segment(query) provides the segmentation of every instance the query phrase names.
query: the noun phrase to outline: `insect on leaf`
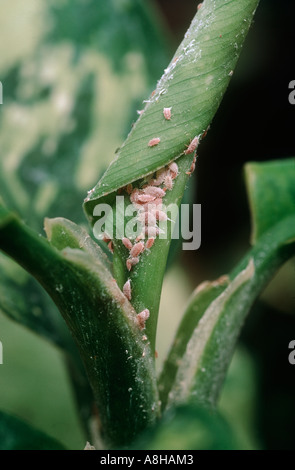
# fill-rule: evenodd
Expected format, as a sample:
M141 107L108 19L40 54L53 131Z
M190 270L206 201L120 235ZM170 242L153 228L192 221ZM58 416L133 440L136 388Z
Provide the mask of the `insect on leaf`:
M128 184L156 171L184 154L197 136L199 142L217 110L234 70L242 46L259 0L248 0L244 2L226 2L222 0L205 0L192 22L182 42L158 83L156 88L147 101L144 108L123 145L119 150L116 157L96 186L89 192L84 204L86 215L92 221L93 208L101 197L109 195L120 188ZM162 111L168 108L173 109L173 117L167 120Z

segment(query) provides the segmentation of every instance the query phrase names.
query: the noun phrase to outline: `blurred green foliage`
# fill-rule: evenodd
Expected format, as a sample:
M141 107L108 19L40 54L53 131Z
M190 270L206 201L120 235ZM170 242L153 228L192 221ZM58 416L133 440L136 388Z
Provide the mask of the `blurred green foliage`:
M44 216L63 216L81 224L86 223L82 209L82 204L86 191L106 168L137 116L136 111L162 71L168 59L167 47L159 31L158 20L143 0L98 1L90 0L37 1L31 0L9 2L5 0L0 5L1 42L0 47L0 78L3 85L4 104L0 108L0 195L6 205L16 211L27 224L41 233ZM66 359L58 352L25 333L23 329L8 323L1 314L0 338L4 345L4 363L0 369L0 407L27 419L41 429L54 428L55 435L71 447L81 443L81 430L69 436L70 423L77 422L73 403L77 401L82 417L90 413L91 397L71 336L50 298L28 274L7 257L0 255L0 310L12 319L38 333L55 345L71 352L72 360ZM19 366L17 359L29 345L33 356L44 361L41 377L37 365ZM76 386L74 399L66 373L70 375L70 381ZM49 385L52 380L57 386L53 393ZM36 378L40 375L40 382L36 387ZM44 413L44 405L51 413ZM57 372L63 376L62 381Z
M55 440L36 430L27 424L7 414L0 412L0 449L3 450L66 450L63 446Z
M41 0L13 1L3 0L0 5L0 76L4 90L4 105L0 107L0 194L5 203L20 214L30 226L41 232L44 217L64 216L81 224L85 223L81 206L86 190L93 185L111 160L136 118L135 110L142 108L142 101L154 87L155 82L168 62L168 50L159 28L158 19L143 0ZM13 262L0 255L0 338L4 347L4 364L0 366L0 409L21 417L70 448L83 448L86 435L81 428L75 408L77 399L80 407L86 402L73 395L70 381L76 381L62 352L63 347L69 348L75 358L75 347L51 300L30 276ZM259 448L268 444L258 432L271 433L258 424L259 415L275 416L275 408L282 409L283 395L280 402L272 401L268 409L259 395L259 385L273 386L268 377L258 352L259 345L255 344L255 354L238 347L227 376L219 407L232 429L219 416L211 418L202 410L185 407L169 412L161 427L139 442L152 448L178 446L183 427L191 429L191 441L182 444L191 448ZM192 278L182 270L175 268L176 283L163 288L166 306L158 342L167 342L166 333L171 327L169 317L175 313L180 317L179 308L173 301L173 295L181 289L185 296ZM9 429L16 429L28 437L35 431L0 413L0 432L7 434ZM29 441L1 441L4 448L29 448ZM50 344L6 319L2 313L42 335ZM191 422L192 413L196 416L204 433L200 434ZM268 318L265 314L257 331L263 336ZM34 434L46 447L58 445ZM272 349L269 343L264 362ZM83 371L78 363L79 373L83 379ZM274 333L276 322L273 318L272 325ZM287 333L281 346L286 343Z

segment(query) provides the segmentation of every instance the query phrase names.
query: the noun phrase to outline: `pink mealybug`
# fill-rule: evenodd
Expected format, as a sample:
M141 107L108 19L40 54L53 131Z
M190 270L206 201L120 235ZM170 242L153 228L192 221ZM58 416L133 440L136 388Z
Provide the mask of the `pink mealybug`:
M174 179L177 177L178 173L178 166L175 162L171 162L173 163L170 163L168 169L169 167L170 174L173 180Z
M195 155L191 165L190 170L186 172L187 175L191 175L194 172L195 168L196 158L197 160L196 156L197 155Z
M134 245L130 251L130 255L132 258L136 258L137 257L143 252L145 247L143 242L141 241Z
M158 210L156 210L154 214L157 220L162 221L166 221L168 219L167 215L164 211Z
M137 257L133 257L135 258L128 258L126 261L126 266L129 272L130 270L131 272L132 267L137 264L139 263L139 258Z
M137 203L142 204L149 203L155 200L155 196L150 195L152 194L148 194L140 193L142 194L138 194L137 199Z
M202 139L204 139L206 136L210 128L210 124L205 131L204 131L202 135Z
M171 120L171 109L173 108L169 107L171 108L163 108L163 114L166 120Z
M162 207L163 202L161 198L156 198L153 202L154 207L158 208L156 209L161 209Z
M145 247L146 249L150 249L153 245L154 244L155 238L149 238L146 243Z
M141 330L145 329L145 323L148 318L149 318L150 314L149 310L147 309L145 309L139 313L136 317L138 325Z
M129 278L124 285L123 288L123 292L126 298L130 301L131 301L131 283Z
M148 146L151 147L155 146L159 144L161 140L160 138L156 137L157 138L153 138L148 142Z
M167 190L172 190L173 186L173 181L171 176L170 175L166 175L164 179L164 185Z
M198 145L199 141L198 137L196 136L190 143L184 153L187 155L188 154L189 154L193 153L196 149Z
M130 251L131 250L133 246L131 242L128 238L124 237L123 236L122 241L123 245Z
M139 208L139 210L143 210L146 212L150 212L155 213L153 212L157 209L161 209L162 207L162 203L163 203L162 199L158 198L150 202L145 203L147 204L142 204Z
M146 212L150 212L154 213L155 210L163 208L162 207L162 199L160 198L156 198L158 199L154 199L152 202L144 204L142 207Z
M195 169L195 165L193 162L192 164L189 171L186 172L186 174L190 176L194 171Z
M152 184L153 180L153 174L150 174L145 177L145 178L147 185L148 185Z
M145 233L148 237L149 238L156 238L158 236L160 232L159 227L154 227L146 226L145 229Z
M103 236L103 241L107 243L108 243L112 240L111 239L105 232Z
M162 198L165 196L165 192L163 189L156 187L152 186L148 186L143 189L144 193L152 196L155 198Z
M147 212L143 212L139 213L138 217L139 221L145 225L149 225L154 226L156 225L156 219L153 213L151 212L145 211Z
M144 234L142 233L136 237L135 241L138 242L143 239L144 239Z
M153 186L160 186L162 184L167 173L167 171L164 167L156 172L156 179L150 181Z

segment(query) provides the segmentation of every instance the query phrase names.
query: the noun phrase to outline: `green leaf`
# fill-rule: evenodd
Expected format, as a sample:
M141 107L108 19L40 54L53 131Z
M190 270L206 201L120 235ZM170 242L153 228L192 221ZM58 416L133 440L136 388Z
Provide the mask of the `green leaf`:
M12 214L2 207L0 211L0 249L17 261L41 283L55 302L75 339L87 372L99 412L102 429L102 435L107 445L120 445L128 443L148 424L154 421L158 413L158 398L153 363L148 345L142 338L142 333L138 326L136 312L121 291L104 263L105 255L91 239L84 229L78 227L72 222L59 219L45 222L51 243L35 234L23 224ZM26 250L21 249L26 245Z
M148 100L142 114L135 124L127 139L118 151L117 156L101 179L85 200L84 208L89 220L93 223L93 209L99 199L134 181L154 172L184 154L186 147L195 136L202 137L218 108L236 64L238 57L259 0L249 0L241 2L218 0L205 0L166 70L159 82L155 91ZM163 115L163 108L172 108L172 120L166 120ZM160 138L160 143L152 148L147 145L152 138Z
M167 52L159 26L145 2L141 0L133 0L127 4L123 2L106 2L102 0L91 0L84 3L79 0L66 0L58 4L53 0L40 0L37 5L34 0L27 0L25 8L20 0L14 5L0 4L0 15L5 26L2 32L3 40L0 45L0 72L4 90L5 106L1 107L0 152L0 185L2 197L7 205L18 212L30 226L40 229L44 216L52 217L58 215L70 218L76 222L83 221L81 202L87 188L94 183L111 160L114 152L129 129L136 115L135 111L147 90L158 76L167 58ZM18 15L23 18L22 23L18 22ZM11 45L8 52L7 43Z
M250 162L245 165L245 172L249 202L252 218L252 231L251 240L253 244L268 230L281 219L295 213L295 158L290 158L261 163Z
M193 396L196 401L211 406L215 406L237 339L246 316L255 300L282 264L288 259L295 254L295 215L284 219L261 237L255 246L232 272L229 277L231 281L227 288L208 306L187 344L186 350L178 364L176 379L169 393L168 404L172 405L178 402L184 401ZM193 315L193 301L190 305L191 312L187 311L186 316ZM198 305L198 296L196 296L196 308Z
M64 348L68 346L70 351L72 349L70 336L68 335L68 331L64 328L64 324L59 317L54 316L50 307L52 305L51 301L48 308L48 299L43 295L39 295L40 291L35 280L34 280L18 265L5 257L3 257L2 265L6 268L6 272L0 272L0 305L2 312L6 313L10 318L28 327L49 339L60 347ZM5 209L0 199L0 230L14 221L15 215ZM26 297L22 295L24 291L24 286L26 290Z
M133 0L129 2L67 0L60 2L53 0L27 0L25 5L21 0L16 0L12 3L0 2L0 16L2 20L0 51L0 75L3 86L4 105L0 107L1 122L0 135L0 192L8 207L16 211L29 226L42 233L44 217L65 216L81 224L85 219L81 205L86 189L95 183L112 158L114 152L128 131L143 98L161 72L169 57L158 22L145 0ZM75 345L67 327L49 296L31 276L15 263L0 253L0 311L66 351L66 360L84 418L86 408L93 408L89 392L78 385L86 382Z
M37 430L21 420L4 412L0 411L0 450L66 450L62 444L42 432Z
M176 335L175 340L162 372L159 383L164 408L167 401L170 406L178 402L185 401L192 396L199 402L211 406L215 406L227 368L231 359L237 339L246 316L255 300L282 264L295 254L295 201L294 196L295 168L293 160L252 164L247 167L248 191L252 212L252 219L260 235L255 245L229 276L230 283L226 286L203 283L194 293ZM275 180L275 174L280 174L275 184L270 183ZM274 185L277 191L272 193Z
M184 354L185 354L187 345L193 333L210 304L225 290L229 283L229 278L226 276L222 276L221 278L213 282L205 281L196 288L191 297L185 310L185 313L177 330L176 336L172 344L167 358L163 366L163 369L159 378L159 390L162 409L165 409L168 399L168 395L175 380L178 369Z
M171 409L165 413L161 421L140 436L132 449L151 450L232 450L239 448L239 444L233 432L228 424L220 414L216 412L211 412L204 408L193 403L189 403ZM186 463L189 464L188 455Z
M163 201L166 206L172 203L179 205L182 199L192 161L194 157L194 152L186 153L186 149L192 139L196 136L200 139L214 116L229 82L241 48L251 22L258 1L252 0L243 3L206 0L197 14L166 71L158 83L157 89L148 102L143 112L119 151L116 158L96 186L90 191L84 203L84 209L91 223L96 221L93 211L98 202L108 203L114 206L116 191L123 186L151 174L177 158L179 172L171 191L167 191ZM130 278L132 285L132 303L138 311L148 308L150 312L150 317L147 323L147 335L153 350L155 346L156 329L161 288L171 239L172 223L168 225L166 239L156 240L150 252L144 251L139 262L129 274L126 268L126 251L114 237L115 250L114 257L114 276L121 287ZM172 108L171 120L164 119L163 110L166 106ZM152 148L148 144L153 137L160 137L160 143ZM130 202L125 193L125 205Z
M69 332L51 300L45 292L42 292L38 283L19 266L1 254L1 265L5 272L0 271L0 311L12 320L30 329L63 350L69 352L73 350L74 346Z
M197 400L204 404L212 404L220 385L221 372L224 368L224 364L228 359L232 352L234 344L233 340L237 335L235 330L240 323L237 320L237 312L235 312L237 301L241 302L241 294L244 299L246 294L243 291L243 286L248 284L253 279L255 271L253 260L252 258L246 268L242 270L223 292L213 300L205 311L202 317L187 344L186 350L178 369L175 381L169 395L169 402L170 406L174 403L185 401L192 395L197 396ZM237 300L235 301L233 310L229 310L229 305L233 303L233 299ZM235 322L231 319L235 314ZM194 304L192 302L190 306L192 308ZM217 365L217 357L219 361Z
M161 72L163 65L167 60L167 48L164 43L160 29L145 1L118 2L66 0L57 4L54 0L27 1L25 6L20 0L13 4L0 3L0 15L3 21L2 40L0 44L0 74L4 92L4 104L1 108L0 149L0 193L7 206L17 211L30 227L42 232L44 217L65 216L78 223L85 220L81 205L86 189L95 182L111 160L114 152L129 129L136 115L135 111L147 91ZM52 303L44 291L18 265L0 255L0 307L2 312L61 347L72 340ZM5 44L10 44L9 51Z
M81 250L98 261L106 270L110 272L112 268L112 265L107 256L97 244L93 242L86 230L78 226L69 220L60 217L52 219L45 218L44 225L44 229L48 239L55 248L60 251L66 248Z

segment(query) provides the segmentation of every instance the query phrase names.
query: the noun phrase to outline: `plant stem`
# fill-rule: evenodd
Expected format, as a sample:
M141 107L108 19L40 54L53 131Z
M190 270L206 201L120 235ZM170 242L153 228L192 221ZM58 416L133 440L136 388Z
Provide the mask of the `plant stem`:
M84 364L99 412L102 436L107 446L117 446L128 445L140 431L157 418L158 412L158 395L153 364L148 346L142 340L142 335L135 322L135 313L117 286L111 275L99 260L78 249L68 248L59 251L46 240L29 229L12 214L0 207L0 248L16 261L37 279L55 302L73 335L76 342ZM80 241L81 247L87 233L83 231ZM68 227L64 225L64 232Z
M228 367L244 320L256 298L282 264L288 259L295 254L295 216L288 216L261 237L254 248L249 252L229 276L231 282L222 293L218 295L204 311L202 315L199 314L196 329L190 331L191 335L188 342L189 331L185 337L187 342L185 351L182 357L172 356L172 350L167 361L175 363L172 369L175 381L170 391L171 379L161 378L161 391L164 402L167 402L167 394L170 405L187 400L192 397L197 401L210 406L215 406ZM194 315L194 303L192 300L185 315L186 326L190 327L191 321L190 315ZM185 327L183 323L176 336L176 340ZM196 303L200 299L196 296Z

